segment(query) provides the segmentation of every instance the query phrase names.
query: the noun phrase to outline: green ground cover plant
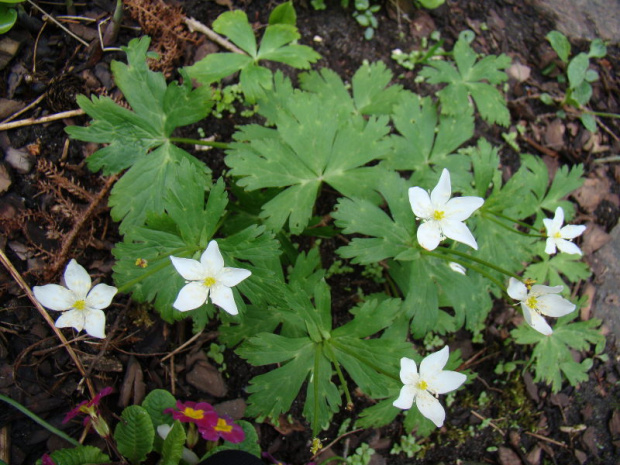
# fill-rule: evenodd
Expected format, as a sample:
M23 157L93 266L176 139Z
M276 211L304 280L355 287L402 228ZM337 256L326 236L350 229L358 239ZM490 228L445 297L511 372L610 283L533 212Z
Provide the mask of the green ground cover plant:
M114 79L132 109L123 108L106 97L79 98L79 104L92 119L88 126L67 128L72 138L106 145L86 160L90 169L106 174L123 173L110 194L111 217L119 222L123 240L115 245L114 286L134 301L148 303L168 323L191 317L196 333L212 321L219 321L220 343L233 350L250 364L271 369L249 381L248 417L275 422L297 400L303 399L303 414L316 438L329 427L335 413L353 405L349 380L375 404L360 413L355 427L376 427L393 422L404 409L404 430L424 437L443 424L446 412L435 396L453 391L476 375L470 371L456 372L462 361L458 350L448 353L447 344L454 333L465 328L475 339L485 327L494 299L520 306L526 321L511 332L515 343L532 347L527 368L556 392L567 382L574 385L582 381L593 359L575 362L570 350L602 352L604 341L596 320L574 322L578 304L570 294L571 286L591 274L573 240L583 232L583 227L563 224L574 216L575 207L566 197L583 182L581 165L558 170L551 183L544 162L534 155L521 154L519 170L503 182L498 147L474 136L476 114L489 124L510 125L510 116L501 89L511 59L504 55L479 57L472 46L472 35L463 34L443 61L429 61L418 74L441 88L436 97L418 95L393 83L393 75L382 62L363 64L348 84L331 69L305 71L295 80L258 64L265 59L306 70L319 56L307 46L300 45L291 2L274 9L259 46L244 12L226 12L214 22L215 31L227 36L243 53L214 54L180 71L181 82L169 82L146 66L149 38L133 39L125 49L128 63L113 62ZM126 408L114 434L117 451L133 463L140 463L151 449L161 454L165 463L181 463L183 447L193 448L190 431L168 418L168 436L161 440L155 435L165 409L174 408L174 397L159 392L149 394L143 405ZM302 252L299 237L318 239L338 234L347 240L335 253L346 264L379 267L386 291L362 296L345 323L334 325L330 288L317 246ZM247 103L255 104L259 122L240 126L230 141L213 143L174 137L175 129L203 120L214 110L211 85L236 72ZM77 312L61 323L103 338L106 319L87 322L85 309L95 316L106 307L88 286L74 284L68 267L66 285L37 290L40 302L51 310ZM214 180L209 166L179 146L186 143L210 145L224 149L228 173ZM325 226L317 212L317 201L326 189L338 197ZM423 345L432 338L444 346L429 355ZM404 438L400 449L415 454L415 440ZM552 328L544 317L561 317ZM158 396L156 412L148 405L153 396Z

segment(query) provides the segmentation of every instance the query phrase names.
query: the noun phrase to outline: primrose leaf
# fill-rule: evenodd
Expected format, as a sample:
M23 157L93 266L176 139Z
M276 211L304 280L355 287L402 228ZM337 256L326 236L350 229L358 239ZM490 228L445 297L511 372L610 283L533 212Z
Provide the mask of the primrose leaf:
M273 187L285 188L263 207L261 214L269 228L276 231L282 228L287 220L292 234L300 234L308 224L316 198L323 181L345 195L359 193L359 181L372 182L373 170L363 166L383 156L390 146L384 138L389 130L386 117L371 117L367 120L359 114L344 119L334 112L325 112L326 101L321 95L307 92L287 92L287 99L278 100L279 111L275 112L268 104L267 117L272 118L277 131L260 132L253 129L237 134L238 142L231 144L225 160L233 176L239 177L238 184L249 191ZM265 97L268 102L272 94L277 101L276 92ZM374 197L374 193L369 189L368 197ZM249 136L248 140L242 142L243 136Z
M182 457L186 438L185 430L180 421L175 421L171 429L163 442L162 450L161 451L162 458L161 465L178 465Z
M147 411L155 428L163 424L172 424L172 417L168 414L163 413L166 408L174 408L176 404L176 398L169 392L162 389L155 389L148 394L142 403L142 407Z
M408 94L401 97L401 103L394 108L393 120L396 128L401 135L395 135L390 138L394 149L388 155L383 163L388 168L398 170L426 171L427 165L434 164L443 167L449 155L474 135L474 125L473 116L467 112L461 112L454 115L438 115L436 106L429 97L421 98L414 94Z
M110 457L104 453L97 447L84 445L73 448L62 449L51 452L50 456L55 464L64 465L86 465L105 464L110 462Z
M605 338L597 328L601 325L600 320L594 319L575 323L570 321L576 315L570 315L566 317L559 319L551 335L546 336L536 331L527 325L523 324L510 332L517 344L536 344L532 354L532 361L535 371L535 382L543 381L550 385L553 392L557 392L561 389L563 375L574 386L588 379L587 372L591 366L591 360L586 359L581 363L575 362L570 349L581 351L587 350L592 343L598 347L604 346Z
M117 444L118 451L133 464L138 464L145 460L148 453L152 450L153 446L155 431L148 412L143 408L136 405L126 407L121 416L122 420L117 425L114 432L114 438Z
M489 55L476 63L476 54L466 40L462 38L455 44L453 52L457 67L442 61L432 62L419 73L428 79L431 84L446 83L446 87L438 92L442 106L442 112L451 115L461 114L471 109L468 97L472 97L483 119L491 123L495 122L506 127L510 124L510 114L506 106L505 99L494 86L507 80L507 75L502 71L510 65L511 58L503 54L499 56Z

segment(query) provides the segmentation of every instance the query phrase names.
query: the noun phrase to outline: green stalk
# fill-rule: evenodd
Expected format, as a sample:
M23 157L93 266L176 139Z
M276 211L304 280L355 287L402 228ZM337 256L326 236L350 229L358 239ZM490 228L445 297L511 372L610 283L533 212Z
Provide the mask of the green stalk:
M334 366L340 382L344 390L345 396L347 403L347 410L352 409L353 405L352 399L349 391L348 386L341 370L340 365L329 343L325 343L324 347L327 354Z
M490 210L484 210L483 214L484 213L487 212L492 214L496 216L507 220L520 225L521 226L525 228L530 229L537 231L538 231L536 228L529 224L519 220L514 219L496 211ZM486 218L490 219L487 215L482 215Z
M455 258L450 257L446 257L445 255L429 251L422 251L423 254L430 256L436 257L449 262L453 262L461 265L483 276L492 282L505 292L506 288L501 282L481 268L471 264L471 263Z
M620 114L611 113L594 111L590 110L587 110L583 112L585 113L603 117L616 118L620 118Z
M507 276L514 277L517 279L521 280L520 276L516 274L498 266L492 264L484 260L475 257L463 252L458 251L453 249L443 248L439 248L442 252L451 254L456 255L475 262L495 270ZM433 253L428 251L423 250L422 253L427 254ZM446 256L445 260L454 261Z
M41 418L33 412L28 409L17 402L1 394L0 395L0 400L5 402L12 406L49 431L54 434L60 437L66 441L77 447L81 445L80 443L52 425Z
M229 145L228 143L211 141L200 140L189 138L172 137L168 139L172 142L182 143L197 145L213 147L215 148L228 149Z
M492 222L493 222L499 226L512 232L521 235L529 237L542 238L546 236L539 234L532 234L523 232L513 228L503 223L495 218L483 214L482 216ZM531 226L521 222L517 222L517 223L525 225L530 229L536 229ZM498 216L511 220L509 221L515 221L502 215L498 214Z

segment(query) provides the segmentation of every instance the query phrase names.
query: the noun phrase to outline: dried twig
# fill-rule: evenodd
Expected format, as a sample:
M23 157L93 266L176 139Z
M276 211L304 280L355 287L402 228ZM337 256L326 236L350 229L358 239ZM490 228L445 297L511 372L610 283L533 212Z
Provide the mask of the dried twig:
M489 425L497 431L503 436L507 435L506 434L501 428L491 421L489 421ZM477 412L471 409L471 413L476 417L482 421L484 421L489 420Z
M0 131L3 131L19 127L33 125L41 124L61 119L73 117L83 115L85 114L84 110L79 109L77 110L72 110L54 114L46 116L39 118L30 118L13 122L6 123L0 124ZM33 103L38 103L39 99Z
M184 20L185 23L192 32L196 31L204 34L212 41L224 48L234 53L242 54L243 55L247 55L247 53L239 48L223 37L216 33L211 29L202 23L193 18L186 17Z
M65 32L78 41L83 45L87 47L89 46L88 42L87 42L72 32L44 10L33 2L32 0L27 0L32 6L43 14L48 19L65 31Z
M565 443L557 441L539 434L525 431L525 434L529 435L538 439L549 442L558 446L566 448L568 447Z
M92 398L97 394L91 380L87 377L83 366L76 354L60 330L55 326L54 322L49 314L36 299L30 288L2 250L0 248L0 261L9 272L14 279L26 294L29 299L37 309L42 317L52 329L63 345L74 362L79 372L85 380Z
M47 275L51 276L56 274L66 261L67 255L77 235L85 224L90 218L96 209L112 187L118 178L118 175L113 175L108 178L102 190L98 193L82 216L77 220L72 229L63 241L61 249L56 255L56 259L50 268L50 270Z

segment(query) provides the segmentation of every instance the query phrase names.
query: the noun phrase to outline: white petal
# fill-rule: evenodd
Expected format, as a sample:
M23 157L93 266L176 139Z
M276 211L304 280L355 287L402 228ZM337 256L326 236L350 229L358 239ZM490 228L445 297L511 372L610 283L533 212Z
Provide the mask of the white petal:
M72 310L64 313L55 321L55 326L59 328L72 327L78 331L78 332L84 330L85 320L85 316L84 311L80 310Z
M557 317L563 316L574 311L576 307L573 303L556 294L549 294L538 297L538 308L541 313L548 316Z
M585 231L586 227L585 225L567 225L560 229L560 234L563 239L573 239L581 235Z
M436 394L443 394L458 389L467 379L466 375L453 371L442 371L430 379L424 379L428 384L430 391Z
M543 219L543 223L548 237L550 237L554 236L557 231L557 230L554 229L554 223L552 219Z
M160 437L165 440L167 437L169 433L172 428L173 427L167 424L162 424L157 427L157 432Z
M393 403L395 407L406 410L411 408L413 404L414 399L418 390L413 387L414 386L408 385L404 385L401 389L399 396Z
M428 377L430 379L438 373L442 371L448 360L449 356L449 350L448 346L444 346L442 349L436 352L429 355L423 359L420 365L420 375L422 379L426 381Z
M190 465L197 465L200 461L199 457L192 451L189 449L185 447L183 447L182 454L182 460L186 462Z
M415 216L419 218L426 219L432 217L434 210L429 195L426 191L419 187L413 187L408 190L409 201L412 209Z
M64 274L64 278L67 288L74 292L78 300L84 299L91 287L92 282L90 277L86 270L82 266L78 264L76 260L72 259L67 266Z
M467 219L478 209L483 205L484 199L472 196L468 196L464 197L457 197L449 200L446 205L445 214L448 219L461 222Z
M528 292L525 284L515 278L511 277L508 285L507 292L510 297L516 300L523 301L527 299Z
M113 298L116 294L118 290L116 287L110 286L106 284L101 283L96 285L89 293L86 299L86 303L87 307L100 310L108 307L111 303Z
M549 335L553 332L551 328L548 324L543 317L536 312L531 310L526 305L521 304L526 322L534 329L544 335Z
M401 370L400 371L400 379L403 384L413 384L419 380L418 375L417 366L415 361L406 357L402 357L400 361Z
M214 276L220 273L224 265L224 261L219 249L219 247L216 241L212 240L208 244L207 248L200 258L203 268L208 272L206 273Z
M553 227L555 230L559 230L564 222L564 215L563 208L561 207L557 207L555 213L555 215L553 221L554 224Z
M550 237L546 239L545 253L549 254L547 255L552 255L556 253L557 252L556 247L556 241L557 240L552 237Z
M450 175L448 170L444 168L441 175L437 185L432 191L430 195L431 202L436 209L443 207L447 203L450 198L451 194L451 188Z
M558 249L563 252L569 254L573 254L582 255L582 251L581 250L577 245L570 241L564 239L560 239L556 241L556 242Z
M37 286L33 287L33 292L37 300L46 308L57 311L63 311L71 309L77 299L73 292L60 285L54 284L48 284L43 286Z
M186 258L182 258L171 256L170 257L173 265L177 271L185 280L192 281L200 281L206 277L205 271L202 265L199 261L191 259Z
M563 289L563 285L555 286L550 286L540 285L536 284L531 287L531 294L536 296L540 296L548 294L556 294L560 293Z
M478 248L476 241L474 237L468 228L464 223L456 221L446 220L441 221L441 228L444 235L449 238L467 245L477 250Z
M106 318L104 312L100 310L87 310L89 311L84 311L85 315L85 319L84 328L87 333L93 337L100 338L105 338L105 324Z
M238 310L234 298L232 290L228 287L221 285L215 285L211 290L211 298L214 304L220 307L228 313L232 315L238 315Z
M445 412L439 401L429 393L425 392L421 392L416 398L416 405L420 411L421 414L432 421L437 427L441 427L443 425L445 418Z
M180 311L188 311L199 307L205 303L208 297L209 289L200 283L196 282L190 282L181 289L173 305L174 308Z
M424 248L428 250L434 250L439 244L441 240L441 229L436 221L428 221L420 225L417 230L417 238L420 245Z
M244 280L248 278L251 274L249 270L237 268L228 267L224 267L220 273L216 277L216 281L227 287L231 287L235 286Z
M453 271L463 275L466 275L466 268L463 266L457 263L453 262L449 262L449 266L452 271L453 269Z

